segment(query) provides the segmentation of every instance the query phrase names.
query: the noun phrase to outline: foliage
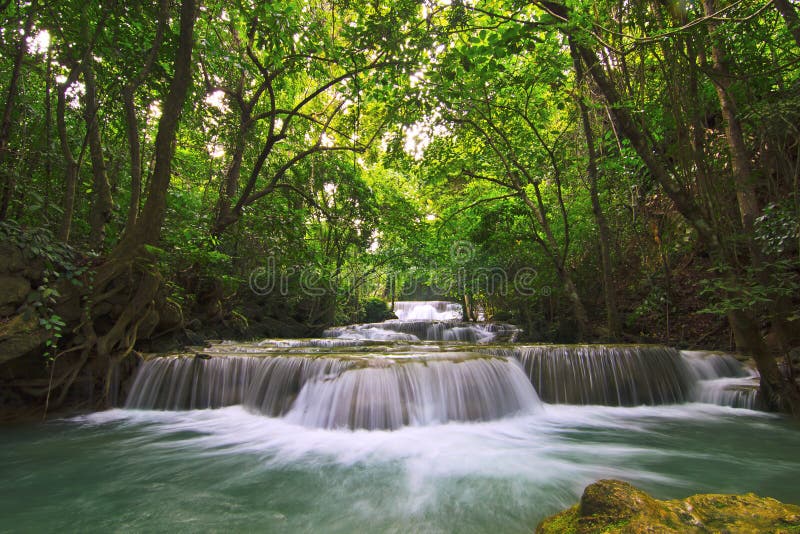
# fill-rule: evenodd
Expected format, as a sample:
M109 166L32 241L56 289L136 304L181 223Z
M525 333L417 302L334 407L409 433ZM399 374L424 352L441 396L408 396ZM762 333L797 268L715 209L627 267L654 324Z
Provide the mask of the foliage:
M610 281L622 294L620 311L637 321L656 316L668 300L669 266L697 254L718 265L705 276L707 311L745 309L765 312L780 299L797 309L798 206L797 185L798 48L778 11L749 0L722 5L719 17L707 17L701 5L572 1L567 3L490 1L441 3L401 0L390 5L285 0L263 3L204 2L196 12L191 87L179 121L158 241L147 247L172 296L189 309L217 298L227 319L244 325L236 310L255 297L248 284L255 269L268 266L285 281L264 303L314 326L362 319L368 307L399 297L439 296L468 301L488 313L507 311L535 337L551 335L581 304L594 324L603 314L601 244L611 250ZM11 3L0 25L0 80L9 120L0 129L0 235L43 260L49 273L33 299L48 310L61 279L76 283L88 278L86 249L116 255L151 195L159 122L170 88L179 42L180 2L88 3L69 0L57 4ZM757 207L752 228L744 226L727 122L717 89L722 82L736 107ZM103 242L97 243L92 215L102 203L98 179L104 173L112 199ZM613 116L620 109L630 114L644 141L638 145ZM99 126L101 154L92 154L89 133L94 119ZM596 203L607 218L610 235L601 243ZM588 148L578 103L585 104L593 146ZM76 167L73 206L67 190L72 158ZM43 314L43 326L57 333L59 317ZM726 51L723 74L712 60L720 46ZM718 244L711 247L698 222L705 222ZM597 73L605 76L618 99L599 86ZM91 102L86 88L94 79L98 101ZM685 207L676 202L676 191L691 199Z
M70 246L60 242L46 229L29 229L23 228L13 221L1 221L0 226L0 241L6 242L19 249L28 262L41 265L42 270L38 286L27 296L26 304L31 312L36 314L40 326L48 332L49 336L45 343L45 358L52 360L55 356L57 347L64 334L65 321L52 309L62 295L58 288L61 282L80 287L92 277L87 257L83 256Z
M382 322L388 319L394 318L394 315L385 301L375 297L370 297L360 302L359 322L368 323Z

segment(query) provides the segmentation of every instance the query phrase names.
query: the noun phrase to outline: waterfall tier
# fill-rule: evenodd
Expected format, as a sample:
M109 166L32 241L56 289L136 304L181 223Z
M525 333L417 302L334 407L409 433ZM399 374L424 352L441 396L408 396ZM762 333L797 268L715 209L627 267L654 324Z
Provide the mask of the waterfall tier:
M593 404L614 406L656 405L697 401L753 409L756 401L756 391L753 385L753 376L735 359L729 355L695 351L680 352L673 348L658 346L598 345L566 346L537 345L493 348L484 351L490 354L519 359L541 399L546 403L567 404Z
M512 340L519 333L519 329L512 325L500 323L472 323L452 321L410 320L409 321L391 320L386 322L352 325L327 329L324 333L326 337L355 340L396 341L455 341L475 343L486 343Z
M418 321L416 320L442 321L461 320L463 317L463 308L461 304L447 301L395 301L393 311L399 320Z
M284 416L287 420L306 426L324 428L396 429L404 425L424 425L454 421L485 421L534 410L539 404L538 397L517 361L471 353L450 353L442 357L400 355L396 358L376 356L352 356L348 358L301 356L270 356L162 357L145 362L138 374L127 403L127 408L175 410L216 408L238 404L269 416Z
M328 329L322 339L268 340L251 344L219 343L194 356L156 357L141 365L126 404L128 408L170 410L208 409L239 405L271 417L281 417L301 425L320 428L395 429L405 425L427 425L455 421L487 421L534 410L542 401L554 404L590 404L612 406L660 405L696 401L751 409L757 403L755 376L731 356L719 353L680 351L667 347L636 345L523 346L500 342L512 340L520 330L508 324L459 322L460 304L437 302L396 302L401 319Z
M682 351L681 353L698 382L695 387L693 400L700 402L740 408L753 409L757 406L759 401L758 392L759 383L757 373L745 367L733 357L727 354L705 351Z
M513 356L520 360L537 392L544 402L566 404L596 404L612 406L622 406L666 404L684 402L690 399L695 380L678 351L667 347L651 346L547 346L543 345L493 349L488 352L502 356Z

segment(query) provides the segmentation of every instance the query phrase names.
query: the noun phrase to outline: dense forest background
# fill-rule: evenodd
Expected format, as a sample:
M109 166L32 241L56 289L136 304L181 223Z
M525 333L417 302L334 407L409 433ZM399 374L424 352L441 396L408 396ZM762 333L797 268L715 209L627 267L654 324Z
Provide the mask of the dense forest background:
M0 403L6 407L111 404L136 363L137 351L158 351L215 337L312 336L328 325L369 320L382 310L375 300L443 298L464 302L466 319L487 318L518 323L532 341L656 342L687 347L735 348L756 359L768 407L799 413L800 400L790 358L797 355L800 308L800 24L796 4L788 0L597 2L397 1L392 4L295 0L271 2L4 0L0 6Z

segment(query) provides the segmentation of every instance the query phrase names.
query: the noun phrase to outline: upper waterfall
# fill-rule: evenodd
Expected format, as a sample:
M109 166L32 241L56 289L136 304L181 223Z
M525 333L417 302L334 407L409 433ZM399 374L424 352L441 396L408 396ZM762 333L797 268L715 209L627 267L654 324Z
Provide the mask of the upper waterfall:
M378 323L359 324L329 328L324 332L324 336L346 340L401 341L456 341L476 343L485 343L497 341L511 341L519 333L519 329L513 325L501 323L480 323L462 322L462 304L444 301L397 301L395 305L395 312L398 318Z
M463 316L463 308L461 304L447 301L396 301L394 304L394 312L399 320L408 321L422 320L437 321L442 321L461 320Z

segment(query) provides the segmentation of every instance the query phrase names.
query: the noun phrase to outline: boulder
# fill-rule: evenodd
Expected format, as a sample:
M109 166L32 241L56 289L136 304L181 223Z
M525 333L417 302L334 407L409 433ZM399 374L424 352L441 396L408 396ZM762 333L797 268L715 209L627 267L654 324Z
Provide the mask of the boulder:
M33 315L20 314L0 323L0 364L21 357L43 345L50 335L39 326L38 319Z
M25 301L29 292L31 291L31 286L29 282L25 277L15 276L0 275L0 307L16 307Z
M732 534L762 532L791 533L800 531L800 506L785 504L771 498L763 498L750 493L742 495L708 494L695 495L684 499L658 501L628 483L616 480L602 480L588 486L584 491L579 504L544 520L536 529L537 534L654 533L701 533L724 532Z
M24 270L26 266L26 261L20 248L13 244L8 242L0 243L0 274L9 274L18 272Z

